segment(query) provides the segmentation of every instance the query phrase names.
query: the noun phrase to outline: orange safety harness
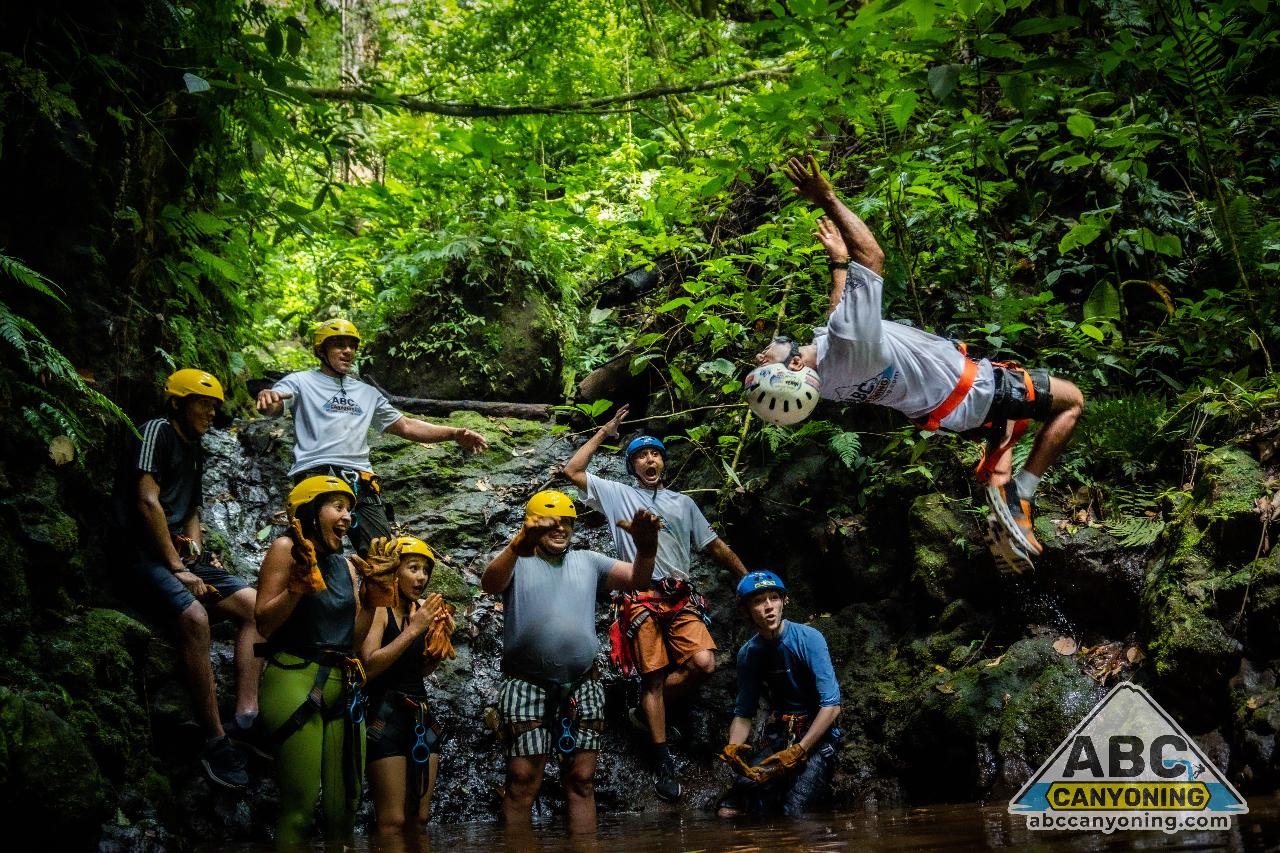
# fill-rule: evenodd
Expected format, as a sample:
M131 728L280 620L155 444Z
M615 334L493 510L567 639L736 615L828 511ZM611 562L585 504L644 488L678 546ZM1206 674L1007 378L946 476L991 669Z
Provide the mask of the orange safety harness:
M967 344L957 341L956 346L965 361L961 374L955 386L946 399L917 424L923 430L933 432L938 430L942 421L956 409L972 389L978 370L978 363L967 356ZM1004 435L997 441L995 437L989 438L984 446L974 473L978 482L984 484L989 481L999 460L1022 439L1029 426L1029 419L1019 419L1006 423ZM1028 403L1035 400L1035 390L1029 373L1014 362L992 362L993 366L1020 370L1025 384ZM994 421L987 421L981 428L994 430Z
M614 619L610 629L610 660L625 677L637 672L633 648L634 639L642 624L649 618L669 622L687 607L692 606L699 617L709 624L709 613L705 598L696 592L688 582L668 577L657 582L655 589L626 595L615 595L613 603Z

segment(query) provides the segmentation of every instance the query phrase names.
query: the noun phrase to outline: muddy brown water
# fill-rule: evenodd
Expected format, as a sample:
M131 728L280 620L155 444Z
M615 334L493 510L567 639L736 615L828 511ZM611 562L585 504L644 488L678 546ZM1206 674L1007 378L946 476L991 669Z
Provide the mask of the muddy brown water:
M543 823L532 830L512 835L495 823L432 825L424 834L387 844L370 837L358 837L352 846L318 844L309 849L366 853L419 853L423 851L580 851L584 853L683 852L768 853L772 851L954 851L1016 848L1033 851L1174 850L1280 851L1280 794L1248 798L1250 814L1234 817L1231 830L1215 832L1116 832L1109 835L1084 832L1044 832L1027 830L1023 817L1008 815L1004 805L955 805L819 816L800 820L720 819L704 813L626 814L603 815L595 838L569 838L560 820ZM226 850L263 853L273 848L261 845L196 848L203 851Z

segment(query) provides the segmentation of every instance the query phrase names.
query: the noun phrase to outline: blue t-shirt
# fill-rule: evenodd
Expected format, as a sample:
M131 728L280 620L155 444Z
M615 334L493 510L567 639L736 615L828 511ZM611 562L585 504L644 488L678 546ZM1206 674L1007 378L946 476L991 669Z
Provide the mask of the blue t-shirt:
M806 714L813 717L821 707L840 706L840 692L826 641L822 634L814 628L784 620L780 638L775 643L755 634L739 651L736 664L739 689L734 711L736 717L753 718L757 711L762 687L767 688L774 714Z

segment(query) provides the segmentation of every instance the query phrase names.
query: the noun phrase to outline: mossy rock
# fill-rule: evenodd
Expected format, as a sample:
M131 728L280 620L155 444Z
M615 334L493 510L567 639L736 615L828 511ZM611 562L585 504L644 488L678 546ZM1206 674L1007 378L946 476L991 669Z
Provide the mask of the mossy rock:
M911 503L909 527L914 564L913 577L923 588L928 596L941 604L950 600L956 575L966 561L962 545L973 538L972 526L964 523L961 517L953 508L953 500L940 493L919 496Z
M70 703L65 718L78 732L113 781L120 781L142 771L148 761L149 724L139 689L145 649L151 633L145 626L119 611L94 608L49 637L42 647L42 675L62 689Z
M77 731L59 716L6 687L0 687L0 794L5 804L5 812L25 826L53 831L58 839L57 846L65 849L88 848L94 843L101 823L109 813L105 786L94 758Z
M1242 651L1242 644L1224 622L1233 622L1254 574L1244 566L1254 556L1245 533L1257 529L1255 502L1265 476L1257 462L1243 450L1227 447L1205 455L1199 467L1198 482L1190 500L1182 501L1172 522L1169 557L1148 567L1142 598L1149 637L1148 643L1158 675L1176 678L1186 684L1199 684L1232 668L1231 659ZM1268 601L1276 595L1266 582Z

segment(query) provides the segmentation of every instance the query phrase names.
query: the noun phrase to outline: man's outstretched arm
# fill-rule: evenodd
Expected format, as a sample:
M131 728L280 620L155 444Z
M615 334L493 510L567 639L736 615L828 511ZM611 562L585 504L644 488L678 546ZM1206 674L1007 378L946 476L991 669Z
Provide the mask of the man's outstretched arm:
M617 436L622 422L629 410L629 406L624 405L617 410L613 417L582 445L564 467L563 472L567 478L571 480L577 488L585 490L587 486L587 467L591 459L606 438Z
M822 175L815 157L810 153L804 161L797 157L790 158L783 170L795 187L795 192L801 197L820 207L836 225L849 251L850 259L879 275L883 272L884 253L866 224L839 199L829 181Z

